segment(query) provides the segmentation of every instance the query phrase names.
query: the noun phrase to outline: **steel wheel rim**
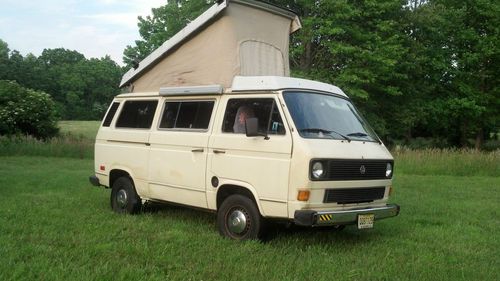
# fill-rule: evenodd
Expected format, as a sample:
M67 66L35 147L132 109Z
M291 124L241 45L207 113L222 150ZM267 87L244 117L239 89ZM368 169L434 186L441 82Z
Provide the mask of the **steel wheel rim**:
M127 193L124 189L121 189L117 192L116 201L118 205L121 209L124 209L127 205L128 198Z
M237 236L244 236L244 235L248 230L250 226L250 221L249 217L247 213L244 209L239 208L235 208L228 212L226 223L227 227L230 232L231 233Z

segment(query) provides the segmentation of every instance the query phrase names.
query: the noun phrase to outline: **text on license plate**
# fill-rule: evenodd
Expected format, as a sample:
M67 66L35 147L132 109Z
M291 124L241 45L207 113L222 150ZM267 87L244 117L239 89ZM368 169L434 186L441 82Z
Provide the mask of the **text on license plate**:
M374 214L361 214L359 215L358 216L358 229L374 228L373 227L374 219Z

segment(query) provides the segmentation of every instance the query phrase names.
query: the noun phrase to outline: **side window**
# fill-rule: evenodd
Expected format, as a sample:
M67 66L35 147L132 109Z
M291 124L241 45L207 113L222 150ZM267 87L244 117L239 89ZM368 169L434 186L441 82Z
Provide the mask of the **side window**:
M176 101L174 102L166 101L164 110L160 124L160 128L169 129L192 129L203 130L208 129L214 104L214 101Z
M106 115L103 122L103 127L109 127L115 115L120 103L118 102L113 102L111 106Z
M147 129L151 128L151 126L154 116L158 102L157 100L143 100L139 101L126 101L122 109L119 117L116 123L116 127L125 128L134 128Z
M243 134L246 132L245 127L245 120L248 118L258 118L259 132L266 133L269 135L285 135L285 130L281 116L273 98L256 98L254 99L230 99L228 102L224 119L222 131L228 133L239 133Z

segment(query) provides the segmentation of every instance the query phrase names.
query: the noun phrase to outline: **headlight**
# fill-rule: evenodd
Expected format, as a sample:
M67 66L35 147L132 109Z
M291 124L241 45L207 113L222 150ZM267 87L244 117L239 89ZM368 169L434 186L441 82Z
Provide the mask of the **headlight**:
M387 163L386 168L386 177L389 178L392 176L393 168L392 170L392 165L391 163Z
M321 162L315 162L312 166L312 174L315 179L317 179L321 178L324 174L325 173L323 165Z

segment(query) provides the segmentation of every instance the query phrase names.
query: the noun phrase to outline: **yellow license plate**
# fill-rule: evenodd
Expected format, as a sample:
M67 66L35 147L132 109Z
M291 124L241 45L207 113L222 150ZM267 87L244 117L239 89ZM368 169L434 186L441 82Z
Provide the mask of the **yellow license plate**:
M358 215L358 229L362 229L373 228L374 218L375 217L374 214L362 214Z

